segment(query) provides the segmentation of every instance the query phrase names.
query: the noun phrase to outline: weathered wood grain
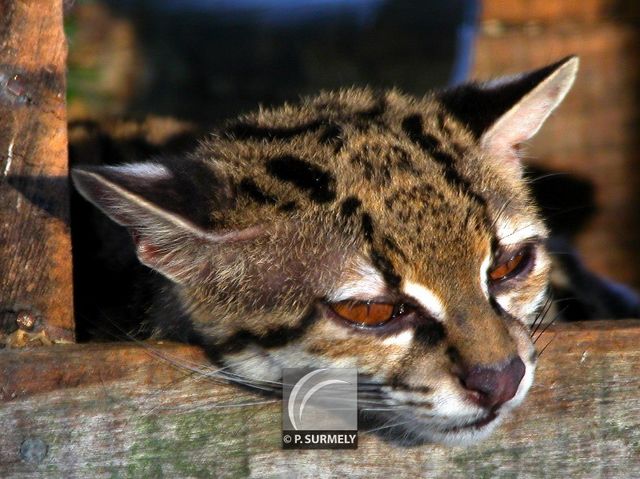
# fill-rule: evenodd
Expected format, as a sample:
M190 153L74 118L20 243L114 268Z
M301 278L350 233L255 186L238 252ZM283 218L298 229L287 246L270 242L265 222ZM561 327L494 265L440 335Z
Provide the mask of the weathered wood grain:
M280 405L278 401L255 405L241 405L270 399L209 378L188 374L161 358L196 366L205 359L198 349L176 344L126 344L60 345L33 351L0 351L0 425L0 478L71 477L374 477L511 478L515 477L632 478L640 476L640 321L565 324L545 333L538 343L543 346L553 339L542 355L535 386L522 408L486 442L469 448L446 448L439 446L397 447L374 435L361 433L358 451L284 451L280 449Z
M482 20L489 21L500 21L508 24L537 23L576 23L591 24L607 20L616 19L629 21L637 20L640 10L636 1L632 0L562 0L558 1L538 0L482 0Z
M0 343L22 344L32 339L38 344L62 341L73 341L72 278L71 251L68 219L67 143L65 98L65 71L66 45L62 28L62 2L57 0L0 0L0 273Z

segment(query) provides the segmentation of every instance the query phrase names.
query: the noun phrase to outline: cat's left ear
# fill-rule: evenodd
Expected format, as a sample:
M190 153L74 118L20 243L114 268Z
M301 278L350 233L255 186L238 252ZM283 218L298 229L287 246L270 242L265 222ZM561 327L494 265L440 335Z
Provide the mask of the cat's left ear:
M138 163L113 166L98 166L75 168L71 172L76 189L88 200L114 221L124 227L131 233L139 261L178 283L198 280L200 273L205 274L208 248L218 247L251 236L256 230L226 230L219 225L215 229L211 216L212 211L223 211L233 204L232 188L224 174L208 164L178 159L171 161L167 159L161 163L157 162Z
M544 122L564 98L572 86L578 69L579 57L571 56L549 66L524 74L500 78L483 84L473 84L460 87L445 93L442 97L443 104L462 120L478 137L481 146L495 155L508 155L513 157L514 147L535 135Z

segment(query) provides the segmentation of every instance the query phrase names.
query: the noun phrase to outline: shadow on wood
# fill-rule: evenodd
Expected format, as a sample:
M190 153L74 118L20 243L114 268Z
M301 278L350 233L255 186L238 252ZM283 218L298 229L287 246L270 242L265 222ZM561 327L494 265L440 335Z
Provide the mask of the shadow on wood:
M42 344L74 341L74 333L67 169L67 141L65 96L66 44L62 27L62 1L0 1L0 199L0 273L0 344L22 342L11 335L16 332L27 338L32 335ZM42 183L43 178L55 178L55 190ZM24 329L19 317L30 316L29 327Z

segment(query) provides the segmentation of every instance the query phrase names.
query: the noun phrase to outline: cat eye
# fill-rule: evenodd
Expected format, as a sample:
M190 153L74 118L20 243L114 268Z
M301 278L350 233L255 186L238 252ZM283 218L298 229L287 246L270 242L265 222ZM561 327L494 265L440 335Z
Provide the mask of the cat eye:
M398 307L396 305L387 303L379 303L370 301L364 302L342 301L329 305L333 312L341 318L345 320L360 326L379 326L387 322L402 313L402 306Z
M531 257L531 248L527 247L522 249L504 261L499 262L495 267L489 271L488 275L491 281L496 282L503 281L513 277L525 269L526 266L530 263Z

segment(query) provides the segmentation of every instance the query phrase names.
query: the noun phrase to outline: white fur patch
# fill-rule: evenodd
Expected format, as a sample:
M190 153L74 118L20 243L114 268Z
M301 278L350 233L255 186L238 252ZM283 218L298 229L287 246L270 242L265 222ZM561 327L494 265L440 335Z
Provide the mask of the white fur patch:
M440 321L444 321L445 317L445 309L442 302L433 291L420 284L409 281L405 281L402 287L403 292L417 301L435 318Z
M497 222L497 236L500 243L505 245L518 244L528 239L538 237L545 236L547 231L540 225L529 222L523 223L519 223L507 220L502 220Z
M480 268L480 285L484 295L487 300L491 299L488 287L488 276L487 272L491 264L491 254L488 254L483 261Z
M516 290L507 291L497 295L495 299L502 308L521 320L525 321L532 317L532 316L544 302L547 298L547 293L546 289L542 289L535 297L532 301L522 304L521 295L520 291ZM537 255L531 275L540 274L541 271L549 266L549 259L542 249Z
M403 332L393 336L388 337L383 340L383 345L389 345L406 346L410 345L413 339L414 335L414 330L405 330Z
M225 355L224 362L227 370L239 376L249 384L255 382L258 384L265 381L274 381L278 380L281 374L281 367L277 363L272 356L265 354L259 347L251 345L239 352Z
M120 173L123 173L129 176L133 176L145 178L151 180L169 179L173 176L170 170L164 166L157 163L146 162L144 163L136 163L114 166L107 166L106 169L112 169Z
M515 407L521 403L524 399L533 383L534 379L535 371L535 366L528 361L524 361L525 365L525 373L521 381L517 391L513 398L506 403L510 409L511 408Z
M500 306L503 310L511 312L512 304L515 295L517 294L512 292L513 293L504 293L496 296L496 300Z
M445 422L457 422L461 420L467 422L469 417L477 415L482 413L482 409L468 401L461 395L461 391L456 388L444 383L437 388L437 394L431 398L434 407L433 412L440 416L447 418Z
M386 292L386 284L380 272L371 265L363 261L359 261L349 272L349 277L344 283L337 286L335 290L328 295L328 299L333 302L337 302L347 300L356 300L365 301L374 299L382 295Z
M543 289L538 294L532 302L528 306L527 310L524 314L528 317L532 315L540 308L547 299L548 295L547 290Z

